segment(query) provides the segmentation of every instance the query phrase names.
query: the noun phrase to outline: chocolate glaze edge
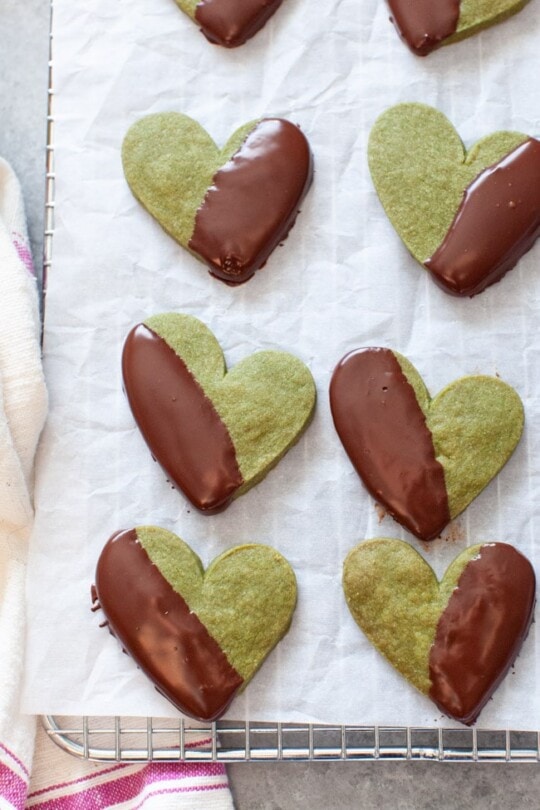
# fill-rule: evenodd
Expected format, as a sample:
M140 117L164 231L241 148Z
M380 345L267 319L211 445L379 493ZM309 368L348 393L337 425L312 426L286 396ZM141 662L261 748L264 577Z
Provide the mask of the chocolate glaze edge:
M136 528L114 533L102 549L96 568L95 589L102 609L108 621L109 628L138 666L152 682L157 690L182 712L200 721L214 721L223 714L244 684L244 680L229 662L227 656L180 594L175 591L150 558L139 540ZM124 582L124 587L118 587L119 580Z
M507 543L483 543L478 554L466 564L439 620L429 658L429 672L432 685L428 695L443 713L467 725L473 724L502 681L518 655L527 636L534 617L536 576L528 558ZM482 630L491 642L491 651L484 645L478 657L478 637ZM500 599L501 589L505 589L506 601ZM464 629L469 631L469 637L464 636ZM486 662L486 653L492 654ZM444 643L445 636L449 643Z
M443 467L436 458L432 435L427 424L425 415L417 401L414 389L404 373L394 352L390 349L375 347L367 347L351 351L342 358L334 370L330 385L330 405L335 428L352 463L367 490L374 499L385 507L393 518L421 540L428 542L437 538L451 519L449 509ZM353 426L351 416L355 411L357 402L365 398L366 393L375 395L376 384L382 388L383 398L374 405L378 408L369 415L367 422L382 420L374 435L384 442L387 431L383 415L395 389L389 390L391 379L396 382L407 413L396 414L407 422L414 416L415 428L421 430L422 446L416 438L409 435L410 453L421 459L423 466L418 478L418 470L410 469L408 478L404 474L405 470L395 465L394 441L390 452L388 447L382 449L392 462L377 471L376 467L366 473L364 468L366 459L371 458L371 451L365 444L371 431L362 434L362 419ZM380 366L379 372L388 377L387 386L375 381L374 371L367 375L368 388L357 390L358 381L356 373L340 389L340 378L347 367L370 354L376 359L374 364ZM414 482L415 496L407 502L411 481ZM346 401L344 409L340 407L340 390L345 392ZM381 485L385 485L384 478L390 478L394 467L394 479L386 482L386 491L381 491ZM408 436L404 428L399 434L404 440ZM383 411L378 405L385 406Z
M164 339L144 323L140 323L131 330L126 339L122 356L122 369L125 391L134 419L151 453L163 469L167 477L190 501L203 514L217 514L227 507L244 482L236 457L235 448L227 428L200 384L182 359Z
M243 5L239 5L238 0L200 0L196 7L194 19L200 24L202 32L211 43L216 44L229 48L237 47L243 44L262 28L282 3L282 0L243 0Z
M215 174L195 217L194 228L187 248L207 265L211 275L233 287L245 283L265 264L273 250L286 239L296 220L300 206L313 181L313 156L308 140L299 127L282 118L262 118L257 121L237 150ZM261 141L266 140L267 148L261 159ZM273 212L272 228L268 223L269 211ZM293 151L297 159L291 164L288 159ZM275 133L264 135L262 131L272 129ZM273 163L268 161L268 154L273 155ZM241 228L237 227L239 214Z
M390 19L394 24L399 35L412 52L418 56L426 56L441 45L458 30L460 11L460 0L415 0L387 0L392 15Z
M448 230L434 254L424 262L434 281L449 294L462 297L473 297L489 286L501 280L533 246L540 233L540 140L528 138L495 163L481 171L465 189L460 205Z

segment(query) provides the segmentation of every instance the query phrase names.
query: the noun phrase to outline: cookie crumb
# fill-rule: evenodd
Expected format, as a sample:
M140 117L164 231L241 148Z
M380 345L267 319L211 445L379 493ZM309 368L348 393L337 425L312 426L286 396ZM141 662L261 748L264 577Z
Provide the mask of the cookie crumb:
M445 542L452 542L450 543L462 542L466 539L465 536L465 532L463 526L461 522L452 522L449 527L444 538Z

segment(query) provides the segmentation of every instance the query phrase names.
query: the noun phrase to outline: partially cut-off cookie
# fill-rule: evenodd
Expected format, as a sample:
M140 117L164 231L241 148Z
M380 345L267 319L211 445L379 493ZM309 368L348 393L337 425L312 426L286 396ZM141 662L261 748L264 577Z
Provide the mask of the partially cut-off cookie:
M419 56L425 56L439 46L453 43L470 36L483 29L503 21L519 11L527 4L528 0L388 0L392 20L400 36L412 52Z
M297 358L287 352L267 350L250 355L227 373L223 353L214 335L201 321L189 315L169 313L151 317L131 330L125 342L122 360L124 386L134 418L155 459L160 463L168 478L202 513L211 514L227 507L231 501L255 485L272 469L299 438L311 420L316 400L315 384L308 368Z
M282 0L176 0L177 5L197 24L210 42L229 48L233 48L243 44L260 30L281 5Z
M535 574L530 562L512 546L504 543L484 543L467 548L453 561L439 584L432 569L409 544L396 540L378 538L359 544L350 552L344 563L343 585L347 603L354 619L370 641L404 677L423 693L431 698L443 713L467 725L472 725L516 658L532 622L535 599Z
M459 296L474 296L502 278L533 245L540 234L540 141L521 133L504 131L496 132L480 140L467 152L456 131L443 114L431 107L416 103L393 106L380 116L371 130L368 149L370 171L377 192L388 217L413 257L428 270L433 280L447 292Z
M283 556L266 545L248 544L229 549L214 560L205 572L201 561L185 542L169 531L153 526L140 526L133 529L116 533L107 542L98 560L92 609L102 608L110 630L155 686L180 711L203 722L215 720L225 712L236 695L244 689L273 648L289 629L296 603L296 580L293 570Z
M501 469L513 452L522 434L524 419L523 405L515 390L498 378L480 375L464 377L451 383L432 399L421 377L409 361L391 349L373 347L356 350L343 357L334 371L330 387L330 401L335 427L347 453L368 491L400 523L421 540L428 541L437 538L449 522L463 511Z
M244 283L265 263L275 247L284 240L294 223L302 201L312 181L313 159L307 139L296 125L279 118L264 118L239 127L221 151L197 122L185 115L171 112L150 115L135 123L129 130L123 142L122 157L125 176L133 194L169 235L207 265L212 275L231 285Z

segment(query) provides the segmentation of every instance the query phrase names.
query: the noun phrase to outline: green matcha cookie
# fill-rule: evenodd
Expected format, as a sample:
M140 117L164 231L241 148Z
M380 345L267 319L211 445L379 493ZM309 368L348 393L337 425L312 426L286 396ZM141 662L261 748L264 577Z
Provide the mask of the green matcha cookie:
M372 496L383 505L393 517L419 538L426 541L436 538L452 518L460 514L502 468L514 450L522 434L524 419L523 405L515 390L496 377L480 376L463 377L450 384L432 399L420 375L407 359L390 349L366 347L347 354L336 367L330 384L330 402L336 430L355 468Z
M439 583L432 569L412 547L402 541L380 538L361 543L350 552L344 563L343 584L346 600L353 617L367 637L395 668L419 690L430 697L444 713L466 724L472 724L514 661L526 636L532 619L535 599L535 574L528 560L513 547L503 543L486 543L469 547L454 560Z
M164 529L152 526L141 526L112 536L103 549L97 565L94 606L103 608L110 630L162 694L184 713L201 720L215 720L224 713L237 693L244 689L273 648L289 629L296 603L297 590L294 572L284 557L274 549L264 545L248 544L229 549L214 560L205 572L200 559L179 537Z
M500 22L521 10L529 0L413 0L387 0L392 14L392 19L400 36L415 55L424 56L439 46L455 42L476 33L482 29Z
M122 154L124 173L134 195L171 237L208 265L211 274L231 285L243 283L265 264L273 249L286 237L296 218L301 203L312 181L313 167L309 144L298 127L283 119L262 119L248 123L237 130L221 151L198 122L182 114L171 112L147 116L133 125L124 139Z
M260 481L298 439L311 420L316 400L315 384L308 368L295 356L279 351L261 351L243 360L227 373L222 351L214 336L204 324L192 316L172 313L150 317L131 331L125 342L122 362L124 386L134 417L154 457L161 464L169 479L204 513L219 511Z
M467 152L457 133L444 115L433 108L416 103L393 106L380 116L371 130L368 149L369 165L374 184L387 215L414 258L428 269L434 280L448 292L463 296L473 296L500 279L532 245L540 234L540 142L523 134L514 132L497 132L480 140Z
M231 48L236 47L244 43L260 29L274 13L281 4L282 0L176 0L178 6L195 22L200 26L202 31L210 42Z

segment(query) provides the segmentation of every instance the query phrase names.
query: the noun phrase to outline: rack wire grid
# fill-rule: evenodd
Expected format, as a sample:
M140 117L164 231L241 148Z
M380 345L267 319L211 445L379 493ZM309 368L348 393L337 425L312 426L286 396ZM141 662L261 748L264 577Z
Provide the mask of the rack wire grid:
M366 726L355 725L335 726L303 724L237 722L226 721L196 726L183 719L172 720L152 718L94 717L82 716L65 718L48 715L42 718L45 729L51 739L67 752L78 757L102 762L195 761L239 762L244 761L328 761L333 760L467 762L540 762L540 731L517 732L506 730L493 730ZM54 143L53 30L54 2L51 3L46 165L46 191L43 270L43 295L45 300L48 275L52 266L55 196Z
M75 756L102 762L195 761L199 762L290 761L403 761L460 762L540 762L540 732L485 731L467 728L459 729L398 727L333 726L308 724L221 722L195 727L182 719L99 717L80 717L62 718L47 716L42 719L47 733L57 744Z

